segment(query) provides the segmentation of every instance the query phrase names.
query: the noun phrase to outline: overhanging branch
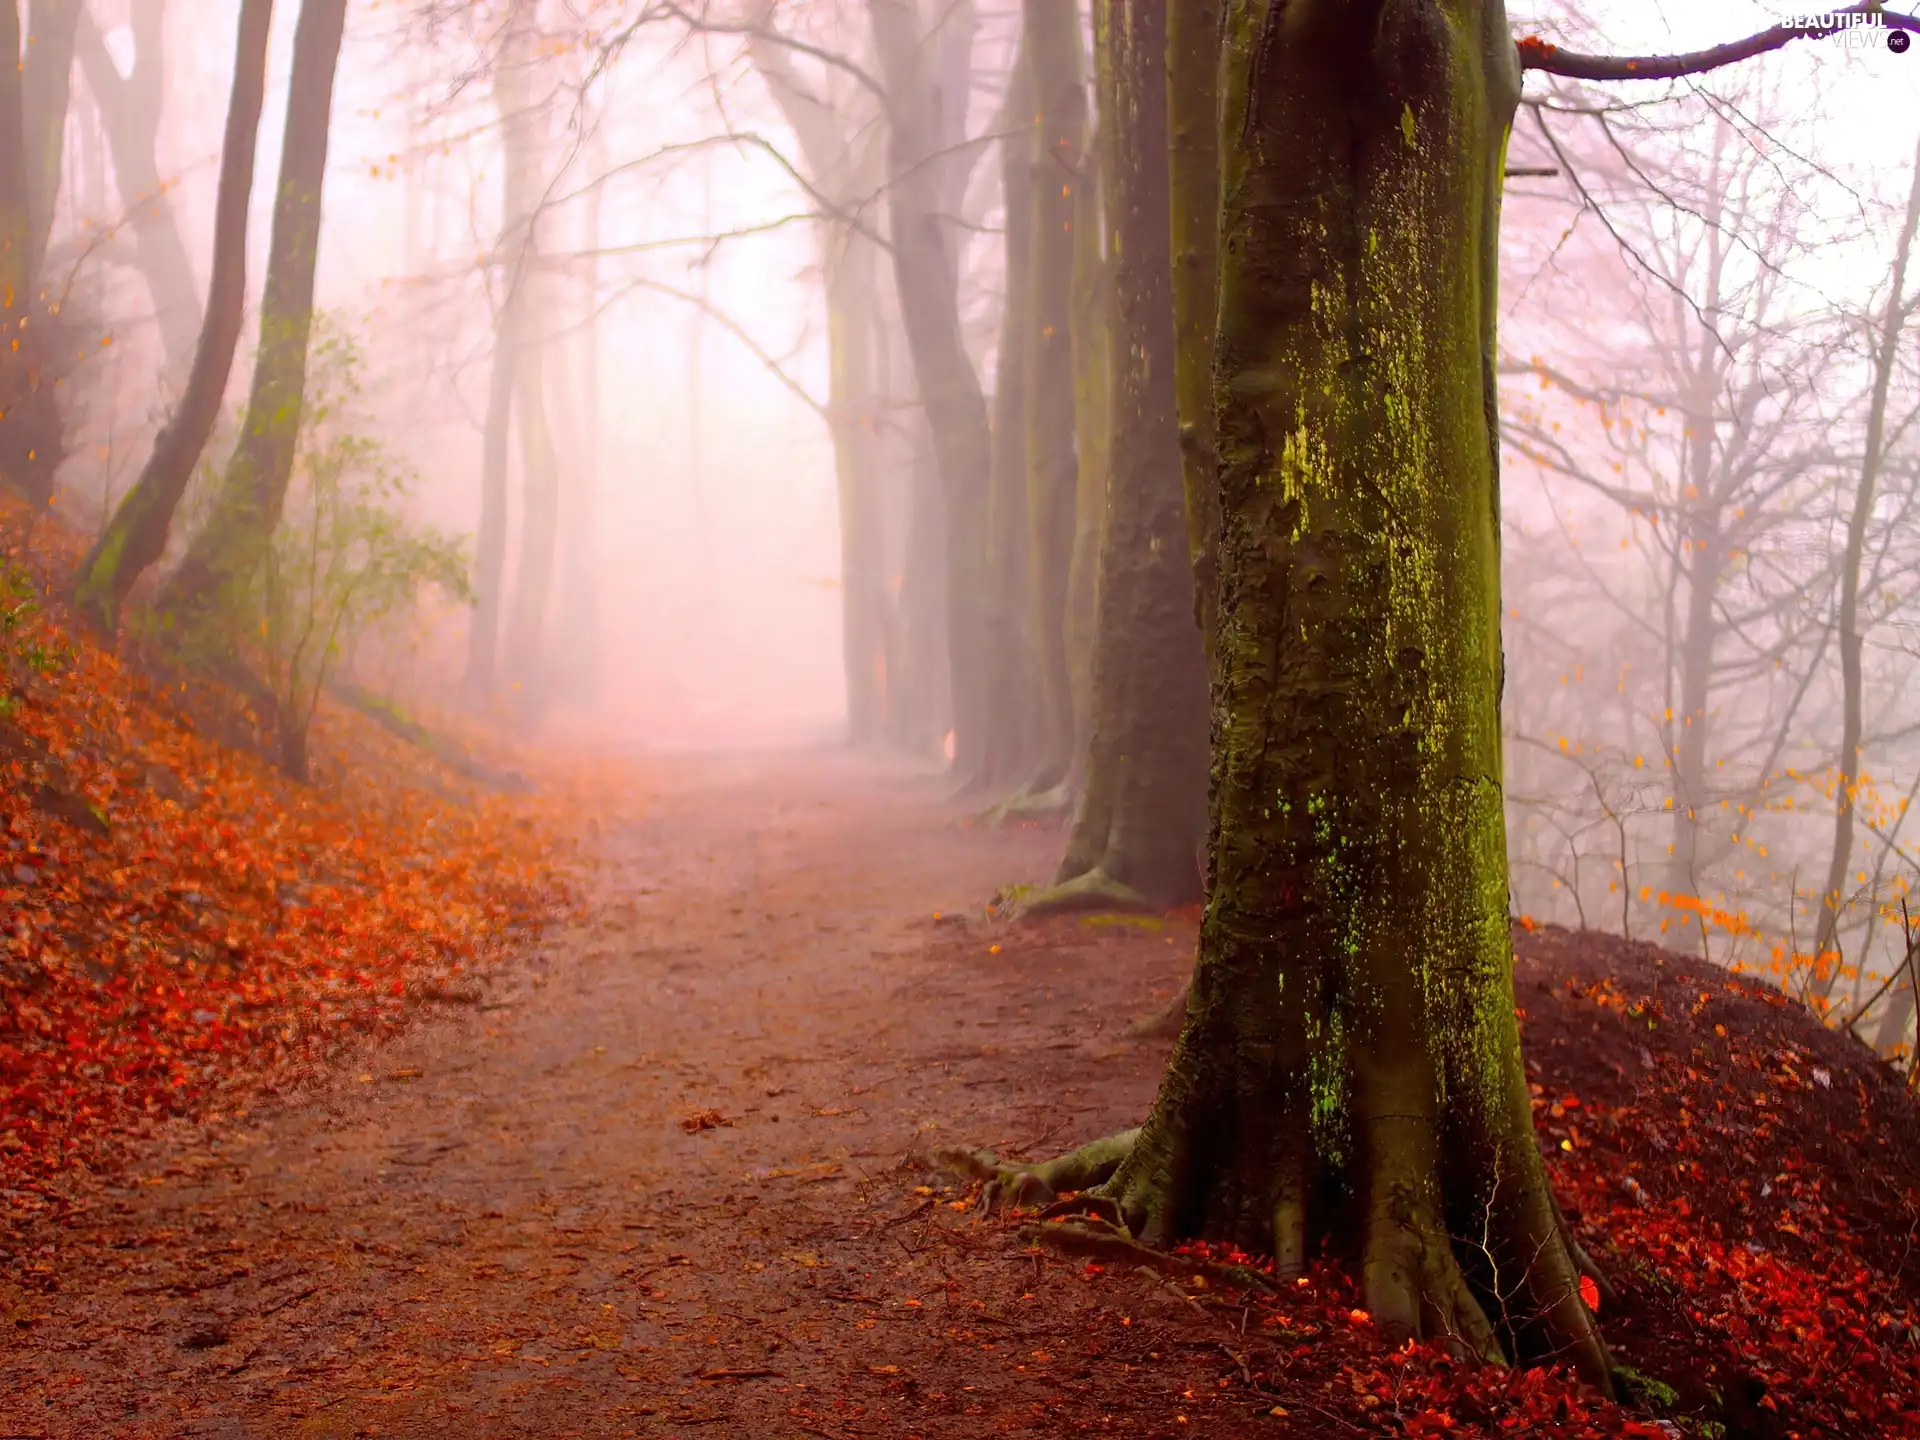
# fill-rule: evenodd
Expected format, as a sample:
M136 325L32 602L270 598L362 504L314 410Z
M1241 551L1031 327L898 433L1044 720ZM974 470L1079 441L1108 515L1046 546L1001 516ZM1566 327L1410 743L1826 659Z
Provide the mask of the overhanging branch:
M1681 78L1713 71L1776 50L1796 40L1825 38L1856 26L1856 17L1870 17L1889 30L1920 31L1920 17L1884 10L1876 0L1867 1L1807 18L1822 23L1783 23L1742 39L1697 51L1665 56L1601 56L1566 50L1533 35L1516 42L1522 69L1593 81L1655 80Z

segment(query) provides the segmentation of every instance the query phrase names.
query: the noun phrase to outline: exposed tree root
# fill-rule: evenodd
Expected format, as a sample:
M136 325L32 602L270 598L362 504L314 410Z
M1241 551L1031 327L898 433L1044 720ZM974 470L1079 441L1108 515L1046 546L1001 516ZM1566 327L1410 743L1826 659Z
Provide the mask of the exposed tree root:
M954 1148L935 1150L930 1157L933 1164L958 1176L984 1182L983 1214L1002 1206L1037 1209L1053 1204L1063 1192L1085 1192L1110 1177L1129 1153L1138 1131L1134 1130L1098 1139L1051 1161L1031 1166L1006 1163L985 1150Z
M1029 1243L1114 1264L1130 1264L1177 1277L1201 1275L1221 1283L1278 1293L1279 1288L1271 1279L1247 1267L1198 1260L1151 1248L1133 1239L1124 1230L1099 1219L1068 1221L1023 1226L1018 1234Z
M987 809L981 817L990 828L998 828L1008 823L1026 820L1057 820L1072 812L1075 796L1069 785L1063 782L1040 791L1025 786L1011 796Z
M1105 911L1148 913L1156 908L1141 893L1109 876L1104 870L1096 868L1050 888L1037 892L1021 900L1013 919L1036 919L1051 915Z
M1170 1039L1178 1036L1186 1021L1188 1010L1188 988L1183 987L1168 1005L1158 1012L1138 1018L1127 1027L1123 1034L1130 1039Z
M1523 1359L1567 1359L1604 1390L1609 1368L1604 1346L1579 1294L1578 1277L1588 1275L1609 1299L1612 1289L1571 1235L1549 1191L1543 1207L1512 1212L1518 1228L1456 1246L1439 1221L1437 1174L1388 1162L1375 1168L1353 1254L1364 1305L1390 1342L1423 1339L1463 1357L1505 1366L1514 1344ZM1310 1218L1306 1186L1284 1184L1257 1225L1264 1242L1248 1243L1252 1236L1244 1222L1219 1233L1186 1202L1202 1180L1189 1145L1163 1131L1149 1141L1135 1130L1097 1140L1054 1160L1031 1166L1007 1163L987 1151L958 1149L936 1152L932 1160L952 1173L984 1182L981 1214L1003 1207L1038 1210L1039 1223L1021 1230L1028 1241L1110 1262L1143 1265L1166 1273L1207 1273L1230 1283L1278 1288L1271 1279L1250 1269L1194 1261L1169 1252L1188 1234L1208 1235L1274 1254L1274 1273L1283 1279L1302 1272L1313 1235L1324 1221ZM1461 1256L1477 1264L1484 1256L1491 1271L1470 1281ZM1502 1276L1498 1255L1522 1259L1517 1276Z

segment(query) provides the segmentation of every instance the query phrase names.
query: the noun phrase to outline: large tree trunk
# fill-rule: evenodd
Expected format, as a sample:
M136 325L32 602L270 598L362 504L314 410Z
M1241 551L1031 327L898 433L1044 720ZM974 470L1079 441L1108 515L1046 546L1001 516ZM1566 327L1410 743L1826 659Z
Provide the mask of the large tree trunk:
M1106 198L1112 267L1110 476L1100 572L1087 778L1056 887L1033 902L1039 909L1128 898L1160 907L1198 898L1205 808L1207 720L1203 644L1195 617L1175 402L1164 6L1145 0L1109 0L1110 96L1102 94L1101 115L1111 117Z
M941 154L945 148L943 120L965 105L965 95L952 93L936 70L916 7L908 0L868 0L872 33L887 95L890 170L887 213L897 291L917 385L926 412L944 500L945 601L955 775L966 785L986 779L987 571L987 490L991 467L991 435L985 398L962 332L946 216L940 203Z
M157 436L149 460L76 572L74 607L102 633L113 633L121 607L134 584L163 555L174 515L220 415L245 314L247 225L265 83L272 0L243 0L215 210L214 249L205 324L179 408Z
M1031 303L1026 335L1026 449L1031 610L1041 709L1038 753L1028 784L1033 793L1045 793L1063 784L1073 764L1077 731L1066 625L1077 503L1076 406L1073 340L1077 194L1090 168L1085 156L1086 99L1078 5L1057 0L1024 0L1023 44L1028 57L1035 131L1031 154Z
M1031 69L1023 51L1017 54L1005 99L989 131L1003 136L998 145L1004 207L1004 288L991 413L992 443L988 498L987 613L988 635L985 716L987 735L983 783L998 788L1019 785L1033 764L1039 720L1034 617L1029 604L1028 450L1030 383L1028 331L1035 322L1033 258L1032 131L1028 127L1034 99Z
M231 584L252 573L263 556L281 516L302 422L333 90L345 23L346 0L304 0L296 31L279 181L260 316L259 351L240 439L222 477L208 517L161 596L162 608L186 625L211 611Z
M1172 280L1176 338L1176 385L1190 549L1195 575L1196 611L1210 656L1213 639L1218 577L1216 546L1220 519L1215 474L1218 461L1214 430L1213 355L1217 313L1217 253L1219 218L1219 152L1218 89L1221 0L1171 0L1168 13L1168 70L1173 267Z
M1859 617L1861 569L1885 448L1886 417L1899 343L1907 313L1907 302L1903 293L1916 227L1920 222L1920 153L1917 149L1907 209L1896 244L1888 299L1873 357L1873 380L1861 470L1848 525L1837 626L1842 670L1842 728L1837 757L1835 830L1815 954L1820 957L1838 949L1837 934L1845 910L1854 828L1854 789L1858 786L1862 734L1864 636ZM1841 971L1837 959L1831 966L1817 965L1815 991L1823 1000L1830 995Z
M1147 1121L1103 1186L1129 1229L1154 1243L1201 1235L1272 1253L1283 1273L1301 1270L1327 1234L1356 1262L1365 1307L1390 1336L1422 1336L1484 1354L1553 1355L1604 1388L1608 1363L1536 1147L1513 1003L1500 739L1501 656L1493 331L1502 154L1520 83L1500 0L1385 0L1343 4L1233 0L1225 77L1219 375L1222 518L1209 892L1187 1021ZM1115 0L1116 67L1136 71L1130 47L1152 43L1153 4Z
M193 273L168 192L160 181L155 146L165 94L164 39L165 0L146 0L130 7L134 55L131 73L121 76L92 17L81 7L76 46L83 72L96 100L107 139L121 205L130 214L139 266L154 306L166 359L166 375L175 382L187 374L195 358L202 324Z

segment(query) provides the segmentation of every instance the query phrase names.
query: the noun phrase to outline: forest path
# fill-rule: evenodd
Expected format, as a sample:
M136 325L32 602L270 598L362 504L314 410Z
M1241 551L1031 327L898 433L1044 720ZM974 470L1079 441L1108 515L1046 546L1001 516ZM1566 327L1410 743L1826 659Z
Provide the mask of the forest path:
M0 1436L280 1436L967 1435L1018 1429L1169 1435L1176 1407L1202 1420L1219 1357L1145 1354L1149 1338L1100 1307L1072 1266L1034 1260L945 1207L902 1162L920 1146L948 1140L1048 1151L1136 1120L1150 1097L1163 1049L1117 1039L1121 1025L1171 992L1191 962L1191 927L1150 935L1070 921L997 936L932 915L978 909L1000 883L1042 879L1061 842L1057 831L971 828L931 780L825 753L676 762L643 822L599 837L600 866L587 916L503 978L492 1004L428 1022L309 1094L261 1108L219 1146L179 1139L64 1227L32 1288L0 1288L11 1353L0 1377ZM1139 1340L1141 1366L1088 1368L1085 1358L1122 1339Z

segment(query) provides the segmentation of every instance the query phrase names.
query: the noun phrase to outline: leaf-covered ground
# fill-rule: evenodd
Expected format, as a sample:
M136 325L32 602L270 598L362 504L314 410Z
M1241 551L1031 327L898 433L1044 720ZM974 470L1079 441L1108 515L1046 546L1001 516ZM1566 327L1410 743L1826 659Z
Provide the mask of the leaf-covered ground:
M1518 933L1518 986L1541 1137L1569 1216L1619 1292L1599 1302L1630 1403L1609 1405L1551 1372L1504 1373L1384 1345L1341 1276L1326 1270L1275 1295L1224 1284L1201 1252L1149 1270L1027 1246L1019 1216L979 1220L977 1194L922 1158L947 1142L1039 1157L1136 1121L1149 1102L1167 1042L1129 1038L1130 1021L1164 1010L1190 965L1194 917L1070 917L1014 928L980 907L999 886L1043 879L1061 843L1057 831L980 829L940 798L939 781L827 754L705 760L572 781L549 760L539 795L494 796L366 719L327 711L318 784L290 786L243 746L231 698L145 675L64 628L52 602L5 632L8 711L0 728L0 1335L0 1436L111 1437L791 1435L961 1437L1020 1432L1133 1435L1891 1437L1920 1433L1920 1109L1896 1076L1771 992L1644 946L1544 929ZM76 542L0 513L7 572L43 588Z
M565 908L566 886L550 855L553 826L541 799L491 797L361 717L327 711L320 723L331 762L314 786L290 785L261 757L215 738L237 730L237 706L215 689L151 677L67 624L57 590L79 539L11 501L0 511L0 563L9 622L0 636L0 1025L0 1232L67 1195L169 1117L203 1117L309 1072L349 1041L394 1030L421 1004L471 999L470 976Z
M14 1352L0 1396L0 1434L46 1436L692 1436L965 1437L1021 1432L1169 1436L1896 1436L1918 1432L1920 1127L1900 1085L1854 1048L1753 988L1599 936L1520 934L1520 990L1545 1142L1572 1215L1622 1293L1602 1310L1623 1362L1646 1377L1638 1411L1605 1405L1551 1373L1504 1374L1384 1346L1343 1282L1326 1273L1276 1299L1170 1272L1093 1263L1023 1246L1014 1220L977 1221L975 1194L915 1159L948 1141L1041 1155L1135 1120L1149 1101L1166 1042L1126 1039L1129 1021L1166 1005L1189 963L1192 919L1063 918L1018 930L984 916L980 898L1046 871L1059 834L961 825L934 783L828 755L688 761L656 776L643 819L608 821L578 918L515 961L464 975L484 1003L447 1007L301 1094L257 1102L141 1149L63 1218L16 1234L0 1297Z

